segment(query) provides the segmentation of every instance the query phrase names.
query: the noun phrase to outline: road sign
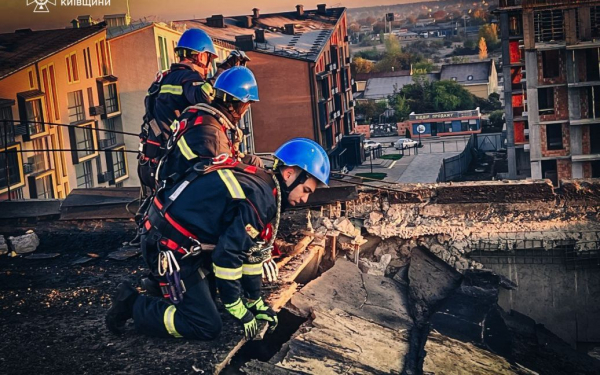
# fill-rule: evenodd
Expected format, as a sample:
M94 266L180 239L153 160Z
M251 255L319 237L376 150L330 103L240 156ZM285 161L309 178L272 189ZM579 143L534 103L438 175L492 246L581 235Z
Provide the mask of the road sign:
M424 125L418 125L417 128L417 132L420 134L424 133L426 129Z

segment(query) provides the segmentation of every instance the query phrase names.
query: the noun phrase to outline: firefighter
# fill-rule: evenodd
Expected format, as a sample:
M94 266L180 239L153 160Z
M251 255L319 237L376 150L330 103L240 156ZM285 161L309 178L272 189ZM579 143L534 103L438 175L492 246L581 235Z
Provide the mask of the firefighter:
M118 334L123 332L127 321L132 317L136 329L145 334L161 337L180 337L203 340L215 339L221 331L222 323L208 285L206 263L210 261L221 300L227 312L237 319L243 327L246 338L251 339L257 332L257 320L267 321L271 332L278 325L277 315L260 296L262 263L269 258L282 207L304 203L319 184L328 185L330 166L326 152L312 140L297 138L284 143L274 154L275 162L273 168L268 170L246 165L233 159L217 160L212 164L194 168L176 185L159 191L153 201L145 222L142 237L142 252L147 265L160 280L166 299L141 295L130 284L120 283L106 318L108 330Z
M259 101L257 82L253 74L248 68L239 66L230 68L219 75L214 84L215 97L211 105L203 103L188 107L183 113L171 126L172 136L158 171L160 182L175 183L190 168L200 161L207 161L217 156L239 158L247 164L262 166L259 158L240 154L239 145L243 140L243 133L236 125L249 108L252 103Z

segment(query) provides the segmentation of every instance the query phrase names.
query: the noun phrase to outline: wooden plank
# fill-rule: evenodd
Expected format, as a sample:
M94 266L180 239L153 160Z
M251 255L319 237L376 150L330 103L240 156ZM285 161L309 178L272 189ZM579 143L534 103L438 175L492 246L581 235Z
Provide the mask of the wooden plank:
M56 216L60 215L61 200L22 200L20 201L5 201L0 203L0 219L7 219L14 220L20 218L38 218L50 216Z
M295 245L293 250L289 253L284 256L281 260L277 261L277 265L280 270L291 260L296 256L304 251L312 241L314 237L310 236L305 236Z

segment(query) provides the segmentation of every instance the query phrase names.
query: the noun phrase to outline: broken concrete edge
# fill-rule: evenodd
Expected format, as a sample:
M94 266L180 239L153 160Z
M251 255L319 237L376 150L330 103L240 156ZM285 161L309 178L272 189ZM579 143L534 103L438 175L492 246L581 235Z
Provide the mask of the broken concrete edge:
M428 203L449 204L472 203L499 203L508 202L512 203L538 201L545 202L564 199L568 199L572 201L593 199L600 201L600 179L584 179L580 180L562 180L559 188L554 187L549 180L518 180L434 183L400 184L391 184L380 186L362 186L359 190L359 195L370 194L385 194L390 197L390 203Z
M279 311L292 297L296 291L298 284L293 281L304 269L311 261L314 256L324 251L324 249L318 246L309 246L310 242L307 238L312 241L311 237L307 236L300 240L298 250L301 251L291 256L287 257L288 259L285 264L295 261L300 260L299 266L287 270L280 266L280 275L279 280L286 286L277 290L276 294L272 294L265 300L275 311ZM247 343L252 341L242 338L233 348L222 362L216 365L213 374L219 374L227 366L238 351ZM255 340L262 340L267 332L268 328L268 324L260 324L259 333L255 336Z

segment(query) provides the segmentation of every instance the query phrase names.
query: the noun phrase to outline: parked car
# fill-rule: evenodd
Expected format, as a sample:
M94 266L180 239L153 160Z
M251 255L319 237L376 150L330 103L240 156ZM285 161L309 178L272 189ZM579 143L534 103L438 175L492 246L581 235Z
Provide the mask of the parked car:
M412 148L417 146L418 142L411 139L405 138L401 138L396 141L396 142L394 146L397 150Z
M381 143L370 140L365 140L363 141L364 149L367 151L380 147L381 147Z

